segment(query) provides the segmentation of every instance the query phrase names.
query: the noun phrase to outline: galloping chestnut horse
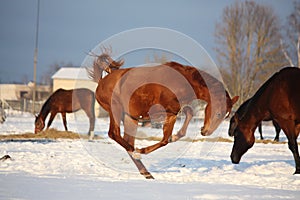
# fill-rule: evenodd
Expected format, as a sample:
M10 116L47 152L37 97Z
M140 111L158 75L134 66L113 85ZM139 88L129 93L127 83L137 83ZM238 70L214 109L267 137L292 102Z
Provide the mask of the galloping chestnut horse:
M89 131L89 135L93 135L95 120L95 116L94 109L95 99L94 92L88 89L84 88L75 89L69 90L59 89L54 92L46 101L42 107L40 113L36 116L35 123L35 133L39 132L43 130L45 126L45 121L48 114L50 113L50 117L48 121L47 128L48 129L57 113L61 113L63 121L64 126L66 131L68 130L67 128L66 113L70 113L75 112L81 109L83 109L89 119L90 125Z
M277 123L277 122L273 120L270 118L265 118L267 119L263 119L263 121L272 121L274 128L275 126L276 135L274 139L274 141L279 141L279 134L281 130L281 129ZM251 100L251 98L247 100L242 104L240 106L236 112L238 116L242 116L244 114L248 104ZM236 128L237 124L237 122L233 116L230 120L230 123L228 132L229 136L233 136L234 134L234 129ZM260 139L262 140L264 139L262 135L262 124L261 121L258 125L258 127L260 135Z
M109 55L102 53L94 62L93 69L90 73L92 78L98 83L95 96L100 105L109 113L110 119L109 137L121 145L128 153L136 165L142 175L148 178L153 178L143 165L139 159L136 159L139 154L147 154L167 144L171 136L176 117L181 108L195 99L201 99L207 102L205 113L204 126L201 130L202 135L210 135L231 111L232 105L237 101L238 97L230 98L222 83L210 75L191 66L184 66L175 62L169 62L161 65L133 68L125 68L111 71L108 75L102 78L102 72L109 67L110 63ZM153 145L142 148L134 148L134 142L137 129L138 120L149 120L153 117L158 118L163 116L164 120L163 131L163 137L161 141ZM123 120L124 128L124 136L122 137L120 133L120 124ZM177 136L182 138L182 135Z
M237 112L234 116L234 120L236 121L237 125L233 132L234 138L234 143L231 154L231 159L234 164L238 164L243 154L247 152L248 149L252 147L255 141L254 132L257 126L263 119L270 118L274 120L282 129L288 139L288 144L289 148L293 154L296 169L295 174L300 174L300 161L297 140L299 134L300 128L300 69L293 67L287 67L274 74L274 75L263 84L251 99L247 105L245 112L241 117Z

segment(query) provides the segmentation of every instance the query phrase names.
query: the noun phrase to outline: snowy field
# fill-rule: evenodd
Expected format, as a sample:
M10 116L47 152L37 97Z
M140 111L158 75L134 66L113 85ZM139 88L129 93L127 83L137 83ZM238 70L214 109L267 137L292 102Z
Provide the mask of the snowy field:
M300 175L293 175L295 170L293 157L286 143L271 144L257 143L243 156L240 165L233 165L229 158L233 142L222 142L219 137L232 140L227 134L228 122L224 121L216 131L210 136L210 140L193 142L189 140L184 140L172 143L148 155L142 155L142 161L155 178L155 180L146 180L141 176L125 151L107 136L109 119L97 119L95 134L104 138L91 141L80 139L75 140L67 139L49 140L51 139L0 141L0 157L8 154L12 158L0 162L0 200L59 199L138 199L148 200L153 199L251 199L300 199ZM0 135L34 132L34 117L30 114L9 111L7 120L4 124L0 124ZM87 118L80 113L68 115L68 126L71 131L85 134L88 129ZM140 139L136 143L140 147L149 145L156 141L142 140L147 136L162 137L162 130L145 127L138 130ZM193 139L201 139L199 132L203 122L192 122L189 128L186 138ZM265 124L263 128L263 134L266 140L273 140L275 133L274 128ZM64 130L60 117L55 118L52 127L60 130ZM175 126L175 131L178 130L183 120L178 120ZM286 141L286 136L281 132L279 141ZM260 135L256 133L256 139Z

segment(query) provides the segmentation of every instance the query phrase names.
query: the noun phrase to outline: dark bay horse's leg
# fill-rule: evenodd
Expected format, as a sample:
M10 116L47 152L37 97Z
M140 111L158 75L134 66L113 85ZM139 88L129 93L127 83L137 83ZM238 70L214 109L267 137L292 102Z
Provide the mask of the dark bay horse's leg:
M297 139L295 137L291 137L289 140L288 145L289 145L289 149L292 151L294 158L296 167L295 174L300 174L300 159L299 155L298 146Z
M147 154L159 148L168 144L168 141L172 133L174 125L176 121L176 115L172 114L167 114L167 115L163 128L163 133L164 135L161 141L155 144L144 148L138 149L136 149L136 152L144 154Z
M296 171L295 169L295 174L300 174L300 160L298 148L297 138L298 134L296 131L296 129L295 122L291 120L285 120L278 123L282 125L281 129L282 128L288 139L288 144L289 148L291 151L293 155L295 163L296 167L295 165Z
M51 111L50 117L47 124L47 129L50 127L53 121L53 120L57 113L55 112L52 113Z
M263 140L264 140L264 139L262 135L262 125L261 121L258 125L258 129L260 134L260 139Z
M92 106L93 108L86 110L88 109L84 109L84 110L86 114L89 119L89 125L90 123L88 135L90 136L90 139L93 139L94 135L95 119L94 106Z
M65 131L68 131L66 118L66 114L67 113L63 112L61 113L63 122L65 129Z
M185 120L181 128L177 133L176 135L171 135L170 139L169 137L169 142L174 142L178 140L186 135L187 128L193 116L193 111L191 107L187 106L185 107L184 107L182 111L185 115Z
M278 123L273 120L272 121L275 128L276 134L276 135L274 139L274 141L279 141L279 136L281 129Z

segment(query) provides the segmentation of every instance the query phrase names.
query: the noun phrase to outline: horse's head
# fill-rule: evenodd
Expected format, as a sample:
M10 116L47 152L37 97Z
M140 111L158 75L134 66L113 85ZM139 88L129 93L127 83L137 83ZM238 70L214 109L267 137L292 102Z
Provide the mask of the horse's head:
M201 128L201 133L203 136L207 136L212 134L214 130L216 130L221 123L224 119L229 117L230 113L231 113L232 107L237 101L239 97L237 96L236 96L231 99L227 93L226 91L226 103L224 106L224 101L220 100L216 100L212 103L213 102L208 102L207 107L206 105L205 112L204 127Z
M35 133L37 133L43 130L45 126L44 120L42 119L41 115L37 115L35 119Z
M246 124L242 123L241 120L240 121L237 114L237 112L233 118L234 121L238 120L238 122L236 122L236 126L232 132L233 132L234 140L234 144L232 149L231 156L232 163L237 164L241 161L240 160L244 153L246 153L248 149L250 149L253 145L255 141L254 134L254 130Z

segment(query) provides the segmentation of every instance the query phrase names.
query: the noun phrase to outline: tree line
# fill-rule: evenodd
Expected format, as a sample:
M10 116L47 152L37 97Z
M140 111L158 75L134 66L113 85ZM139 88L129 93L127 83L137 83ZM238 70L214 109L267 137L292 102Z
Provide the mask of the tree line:
M270 6L251 1L238 1L224 8L221 20L216 23L215 30L215 49L217 57L217 63L223 78L224 83L231 96L236 95L240 95L238 105L250 98L263 83L276 71L285 66L289 66L300 67L300 1L294 1L294 9L282 24L278 17ZM51 76L62 66L73 66L72 63L65 64L59 63L55 63L41 76L41 83L52 85ZM147 57L145 62L153 62L162 63L169 60L170 56L164 54L160 55L154 53L152 57Z
M219 67L225 84L231 95L240 95L239 104L243 102L252 96L260 86L264 82L276 71L285 66L289 66L300 67L300 53L299 49L300 37L300 2L294 2L294 9L282 26L279 19L271 7L252 1L237 1L223 10L222 19L216 23L215 34L217 61Z

